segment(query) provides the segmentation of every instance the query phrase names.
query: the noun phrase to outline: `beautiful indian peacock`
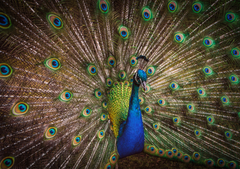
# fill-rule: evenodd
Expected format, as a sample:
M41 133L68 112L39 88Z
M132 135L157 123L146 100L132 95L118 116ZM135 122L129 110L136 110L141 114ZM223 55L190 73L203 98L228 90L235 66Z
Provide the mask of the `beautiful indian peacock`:
M142 152L161 158L210 167L224 167L232 169L240 168L240 88L239 84L240 72L240 1L235 0L90 0L0 0L0 169L19 168L98 168L107 169L118 168L118 160Z

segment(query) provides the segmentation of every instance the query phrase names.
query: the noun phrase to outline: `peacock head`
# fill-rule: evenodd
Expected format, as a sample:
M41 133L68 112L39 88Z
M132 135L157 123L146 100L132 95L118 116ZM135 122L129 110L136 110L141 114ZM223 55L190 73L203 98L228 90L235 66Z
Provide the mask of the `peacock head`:
M139 86L141 85L142 86L144 90L146 90L146 86L147 76L146 72L140 69L138 69L138 70L134 75L134 79L133 77L134 81L134 85L135 84Z

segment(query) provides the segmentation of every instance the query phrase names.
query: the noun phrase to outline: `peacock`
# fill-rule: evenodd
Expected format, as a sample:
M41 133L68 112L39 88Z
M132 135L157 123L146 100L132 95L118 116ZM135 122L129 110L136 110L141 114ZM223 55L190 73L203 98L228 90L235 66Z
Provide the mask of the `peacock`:
M234 0L90 0L0 0L0 165L0 169L21 168L91 168L110 169L122 167L118 165L122 160L143 153L161 159L166 159L169 164L173 161L196 166L236 169L240 167L240 23L240 1ZM147 159L144 155L139 161Z

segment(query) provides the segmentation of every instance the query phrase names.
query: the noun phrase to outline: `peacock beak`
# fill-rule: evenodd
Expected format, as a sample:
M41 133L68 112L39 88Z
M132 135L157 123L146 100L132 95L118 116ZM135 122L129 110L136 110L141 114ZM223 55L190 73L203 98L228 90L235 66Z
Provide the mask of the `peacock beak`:
M145 92L146 90L146 81L143 81L141 84L144 90Z

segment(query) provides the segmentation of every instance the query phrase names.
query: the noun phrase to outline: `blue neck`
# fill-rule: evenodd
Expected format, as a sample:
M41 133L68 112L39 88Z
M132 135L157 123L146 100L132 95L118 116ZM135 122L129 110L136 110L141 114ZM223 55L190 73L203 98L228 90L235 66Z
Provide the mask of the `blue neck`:
M124 128L123 129L122 133L118 138L117 142L117 146L118 152L121 158L134 154L138 153L142 151L144 147L144 133L142 119L140 107L138 93L139 89L139 85L133 84L132 88L132 92L130 100L129 105L128 117L124 126L119 126Z

